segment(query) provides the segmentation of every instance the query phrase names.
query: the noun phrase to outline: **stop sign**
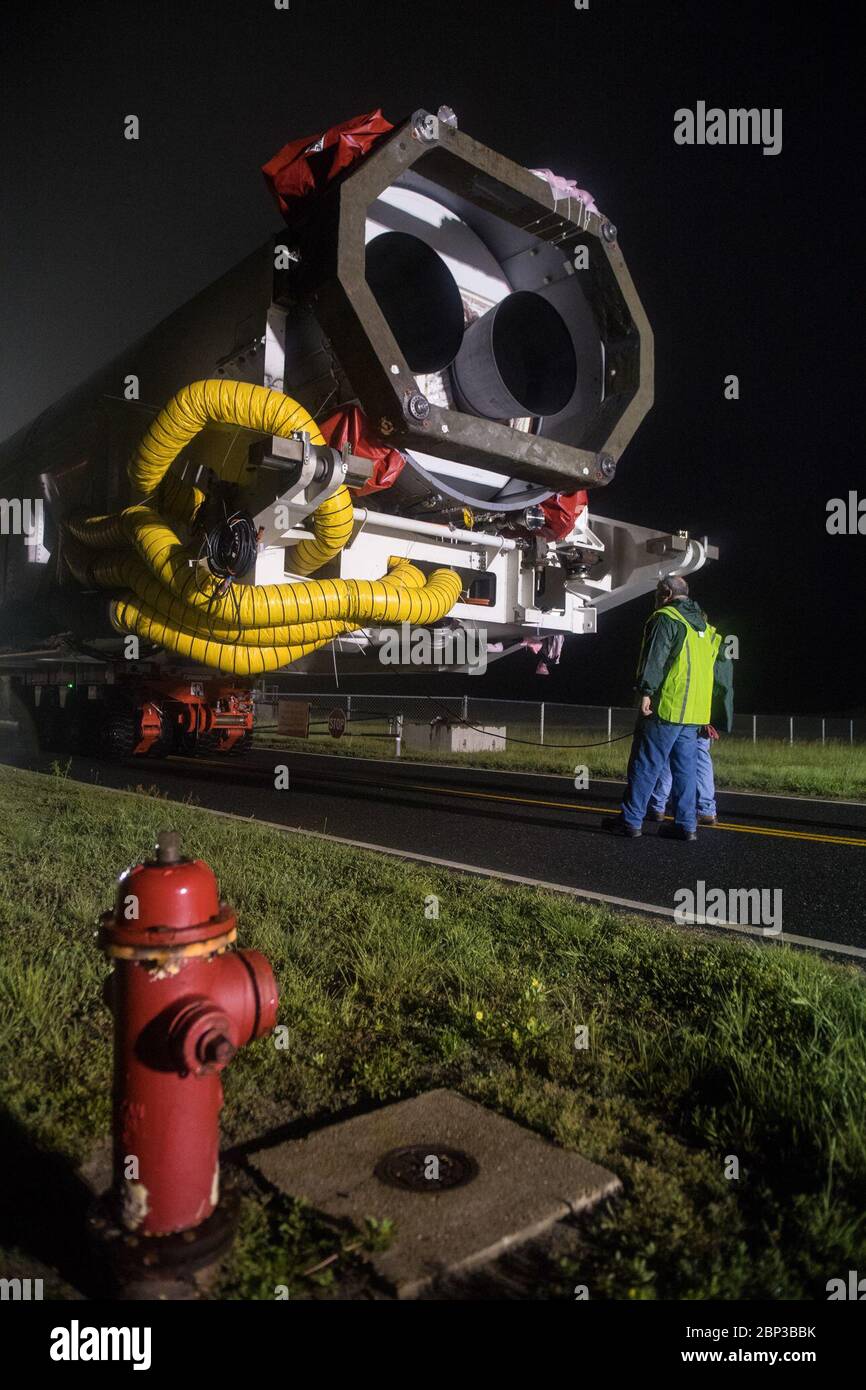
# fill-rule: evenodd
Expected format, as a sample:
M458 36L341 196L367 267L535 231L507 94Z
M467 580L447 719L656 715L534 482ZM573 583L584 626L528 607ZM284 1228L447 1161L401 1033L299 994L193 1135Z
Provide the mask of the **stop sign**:
M328 720L328 728L331 735L335 738L339 738L345 732L346 724L346 716L343 710L339 708L335 708L329 713Z

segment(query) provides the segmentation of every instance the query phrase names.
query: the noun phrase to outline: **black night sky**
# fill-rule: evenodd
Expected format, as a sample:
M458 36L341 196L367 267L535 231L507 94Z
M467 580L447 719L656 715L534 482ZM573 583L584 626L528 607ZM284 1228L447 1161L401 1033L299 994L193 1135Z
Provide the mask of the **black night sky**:
M577 178L619 228L621 245L656 336L656 404L622 458L615 482L593 507L638 523L711 535L723 558L694 581L693 590L718 625L740 637L737 700L740 710L856 713L866 708L856 673L863 636L865 536L827 536L826 501L866 485L854 432L862 388L853 373L862 317L856 261L863 219L853 197L862 164L855 145L862 120L840 56L854 46L843 10L832 6L594 0L584 12L569 0L503 5L442 0L434 5L293 0L285 12L269 1L118 4L90 3L5 7L2 118L2 437L9 435L253 249L280 223L259 168L283 143L380 105L393 122L421 107L453 106L463 129L517 161ZM469 684L473 693L595 702L627 702L646 599L604 617L600 637L573 639L563 664L548 680L536 679L530 655ZM773 158L754 146L681 147L674 143L674 111L701 101L719 107L782 107L783 150ZM729 372L740 376L740 401L725 401L722 382ZM141 140L123 140L123 116L140 116Z

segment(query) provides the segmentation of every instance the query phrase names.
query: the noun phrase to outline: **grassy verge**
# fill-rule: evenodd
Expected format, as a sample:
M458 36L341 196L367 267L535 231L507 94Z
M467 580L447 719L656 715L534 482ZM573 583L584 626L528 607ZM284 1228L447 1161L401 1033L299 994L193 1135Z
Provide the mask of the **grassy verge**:
M716 780L718 787L858 800L866 798L866 745L850 745L841 741L788 743L780 739L751 741L723 736L712 748ZM494 752L460 753L418 752L403 746L401 760L450 763L476 767L573 776L577 763L587 765L591 776L624 778L630 746L629 737L608 745L570 748L556 747L552 744L597 744L606 737L604 730L571 728L549 730L546 745L513 742ZM256 742L291 750L374 758L394 758L394 741L369 737L372 732L381 732L384 726L359 724L356 732L338 738L318 737L307 740L283 737L267 726L256 731ZM538 727L507 725L509 737L537 740Z
M4 805L0 901L0 1071L3 1106L34 1147L77 1163L109 1128L110 1026L99 992L106 968L93 941L94 918L112 899L112 875L146 851L167 821L182 832L186 850L211 862L239 915L241 942L266 952L277 972L290 1047L280 1051L265 1039L243 1051L226 1073L225 1140L236 1144L298 1119L321 1122L346 1107L387 1101L447 1084L619 1173L625 1196L580 1227L577 1246L533 1294L568 1298L575 1283L588 1284L592 1298L825 1298L825 1281L866 1264L866 984L861 972L781 947L711 940L535 891L471 879L217 817L149 796L127 797L0 767ZM365 1292L364 1248L389 1238L375 1226L353 1236L337 1234L303 1204L250 1190L245 1197L241 1235L217 1292L220 1297L271 1298L280 1283L295 1297ZM575 1026L588 1025L589 1047L575 1050ZM7 1250L7 1268L22 1256Z

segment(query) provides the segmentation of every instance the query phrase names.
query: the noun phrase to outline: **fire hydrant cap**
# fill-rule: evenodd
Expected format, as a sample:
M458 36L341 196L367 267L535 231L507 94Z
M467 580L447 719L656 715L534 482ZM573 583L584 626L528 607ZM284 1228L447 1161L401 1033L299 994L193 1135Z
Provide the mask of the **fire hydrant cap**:
M202 954L211 949L222 949L236 938L235 914L220 900L216 876L204 861L178 858L175 862L146 861L129 868L119 877L115 907L101 919L100 943L113 955L133 955L137 958L159 958L164 951Z
M220 905L217 879L210 867L201 860L181 860L172 864L145 863L137 865L123 874L118 882L117 917L124 921L125 906L131 895L136 901L137 916L135 920L140 927L167 925L175 928L194 927L218 916Z

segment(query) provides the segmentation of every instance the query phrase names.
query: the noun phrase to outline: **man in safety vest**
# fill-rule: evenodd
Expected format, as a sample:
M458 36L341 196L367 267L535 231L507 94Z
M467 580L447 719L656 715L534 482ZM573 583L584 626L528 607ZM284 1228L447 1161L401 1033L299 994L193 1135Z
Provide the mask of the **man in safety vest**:
M697 738L701 729L710 724L714 688L725 692L726 716L730 724L730 663L720 654L721 636L707 620L699 605L689 598L687 581L678 575L660 579L656 592L656 607L646 624L637 673L637 689L641 697L640 712L628 767L627 786L620 816L604 819L604 830L631 838L638 837L660 775L669 763L672 777L671 793L674 822L661 825L658 834L666 838L695 841L697 833L696 785Z

